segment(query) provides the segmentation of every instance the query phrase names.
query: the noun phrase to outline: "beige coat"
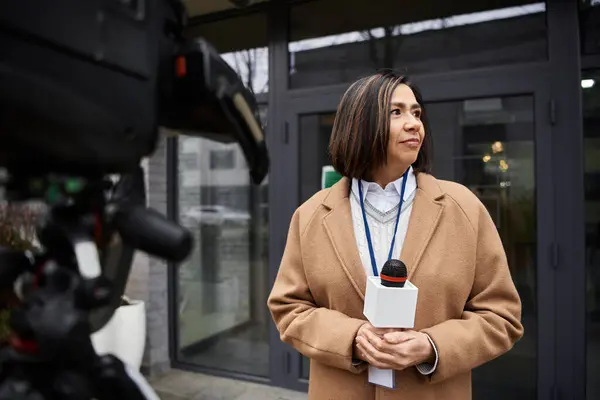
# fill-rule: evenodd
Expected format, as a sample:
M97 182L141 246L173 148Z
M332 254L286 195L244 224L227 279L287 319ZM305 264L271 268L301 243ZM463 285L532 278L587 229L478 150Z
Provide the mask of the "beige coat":
M364 399L471 399L471 369L506 353L522 335L520 300L512 280L501 241L494 224L485 208L475 195L463 186L452 182L438 180L428 174L420 173L416 176L418 188L401 257L408 269L408 277L419 289L415 329L427 333L433 340L439 353L439 361L436 371L429 377L423 376L413 366L396 374L396 390L390 390L368 384L366 366L352 367L353 341L360 326L364 323L363 308L366 274L356 247L349 200L349 180L345 178L329 189L321 191L298 208L291 221L286 247L277 277L268 300L268 305L282 339L310 359L309 399L339 400Z

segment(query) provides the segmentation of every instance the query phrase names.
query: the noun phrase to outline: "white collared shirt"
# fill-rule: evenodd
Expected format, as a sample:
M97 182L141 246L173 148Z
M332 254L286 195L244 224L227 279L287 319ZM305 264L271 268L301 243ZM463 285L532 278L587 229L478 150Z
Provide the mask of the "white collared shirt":
M362 192L377 268L379 274L383 265L387 260L394 232L395 223L397 215L403 179L401 178L388 184L385 189L373 182L362 181ZM350 199L354 231L359 254L367 276L374 276L373 272L363 219L362 211L359 198L359 183L358 179L353 179L351 188ZM401 259L400 256L408 228L412 208L417 189L417 182L412 166L408 171L403 203L397 230L392 258ZM426 363L416 366L420 373L427 376L435 371L438 361L438 352L431 338L429 338L435 352L436 357L434 365Z
M395 181L390 183L383 190L378 183L362 181L363 198L379 275L383 264L387 261L390 247L394 232L402 184L402 177ZM358 180L353 178L351 193L351 206L356 242L367 276L373 276L370 257L359 198ZM411 167L408 173L403 202L392 258L399 259L408 227L413 202L417 187L415 175Z

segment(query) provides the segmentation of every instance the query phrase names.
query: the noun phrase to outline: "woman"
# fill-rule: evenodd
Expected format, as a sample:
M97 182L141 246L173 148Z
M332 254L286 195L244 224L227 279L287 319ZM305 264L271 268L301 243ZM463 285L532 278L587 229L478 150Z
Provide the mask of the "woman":
M436 179L429 173L433 140L427 131L426 115L421 97L405 77L386 71L358 80L348 89L339 103L330 144L333 167L344 176L337 184L318 193L299 207L293 215L281 265L267 304L283 340L310 359L309 399L471 399L471 369L506 353L522 335L521 303L510 274L502 244L492 219L479 199L461 184ZM375 329L363 316L366 277L378 274L388 258L400 259L407 265L409 280L419 288L414 330ZM369 384L366 369L369 364L379 368L396 369L396 390Z

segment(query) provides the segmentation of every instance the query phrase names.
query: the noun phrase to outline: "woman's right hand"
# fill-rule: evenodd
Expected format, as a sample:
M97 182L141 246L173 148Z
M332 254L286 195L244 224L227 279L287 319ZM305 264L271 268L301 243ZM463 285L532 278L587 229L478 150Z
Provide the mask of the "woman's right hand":
M367 354L362 348L364 347L357 345L361 340L373 343L379 341L383 341L383 335L390 332L402 331L405 329L381 328L374 328L368 321L359 328L354 341L354 349L353 349L355 357L372 365L378 368L387 369L392 369L391 365L388 364L393 361L393 357L389 354L378 352L374 354Z

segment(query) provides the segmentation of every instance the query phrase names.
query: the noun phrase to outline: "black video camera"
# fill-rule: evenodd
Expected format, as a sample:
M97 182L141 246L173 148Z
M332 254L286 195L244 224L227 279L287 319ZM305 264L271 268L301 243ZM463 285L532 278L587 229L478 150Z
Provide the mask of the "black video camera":
M0 251L0 285L13 287L22 300L22 306L12 314L11 325L14 333L9 346L0 352L0 399L146 399L155 396L138 371L133 371L113 356L97 356L88 337L107 323L121 300L135 249L176 262L186 259L191 250L191 235L187 230L146 207L142 158L154 153L160 126L187 135L200 136L223 142L238 142L245 156L253 183L259 184L268 173L269 159L254 96L210 44L202 39L184 40L186 13L181 0L1 0L0 5L0 166L8 172L3 182L9 202L39 200L49 206L40 218L37 233L42 249L37 252ZM109 175L122 176L115 186Z

